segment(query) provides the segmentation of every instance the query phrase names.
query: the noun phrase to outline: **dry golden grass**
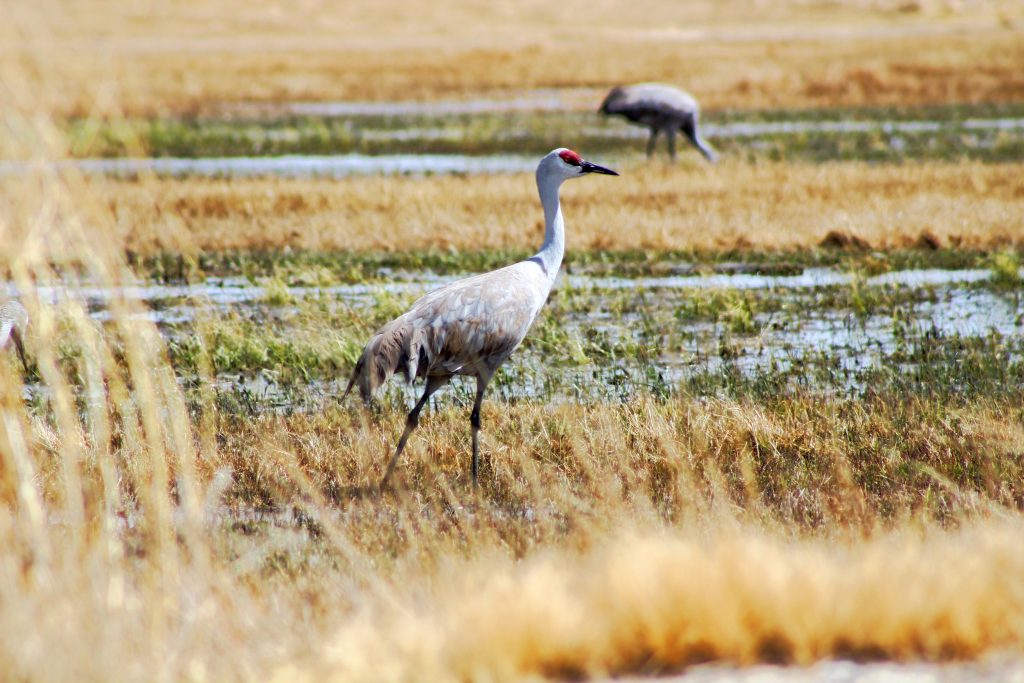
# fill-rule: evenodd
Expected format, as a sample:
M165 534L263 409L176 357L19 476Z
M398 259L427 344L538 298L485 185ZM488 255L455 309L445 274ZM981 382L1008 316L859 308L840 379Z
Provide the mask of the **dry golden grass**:
M763 407L744 402L690 399L590 406L488 405L484 416L487 463L481 491L471 492L466 475L467 411L447 408L427 415L399 471L399 494L368 496L364 485L377 479L402 416L390 411L373 420L357 411L191 425L162 380L149 411L170 408L171 417L99 443L94 430L78 448L39 418L8 420L0 431L5 506L0 506L0 598L0 662L6 672L34 680L148 679L154 670L172 679L493 680L670 672L699 661L808 663L826 657L951 660L1024 649L1024 553L1018 540L1024 523L1012 510L1020 495L1021 421L995 403L938 412L928 403L854 405L809 399ZM197 429L200 449L166 452L176 429ZM915 469L924 485L890 486ZM252 505L278 510L259 520ZM78 523L68 522L76 505L84 510ZM935 522L935 512L946 515L946 530Z
M879 166L862 163L799 164L726 162L713 167L626 166L620 178L590 177L566 185L562 193L569 249L711 249L791 250L815 247L831 230L852 234L881 249L916 245L927 234L937 245L984 249L1020 244L1024 230L1024 164L930 163ZM542 237L542 218L532 175L403 178L354 178L343 180L202 180L92 181L86 190L97 204L112 211L116 229L105 228L104 240L140 254L251 249L390 251L433 249L534 248ZM0 205L15 212L26 196L22 183L13 181L0 188ZM6 243L17 253L18 238Z
M30 62L38 77L58 78L63 85L36 94L55 110L79 115L99 111L139 114L195 112L225 103L247 101L456 98L537 88L584 88L593 90L580 106L595 106L602 90L621 82L660 80L681 84L696 93L706 107L749 108L996 101L1016 101L1024 97L1024 3L1013 1L957 3L929 2L676 2L657 0L618 4L526 2L512 8L441 1L428 6L397 0L365 6L358 3L303 3L294 8L258 7L235 0L210 3L193 0L146 8L110 0L88 4L61 2L15 4L14 21L0 29L0 69L10 71Z
M453 564L443 587L422 603L411 599L376 622L367 614L344 628L311 663L285 666L274 680L518 680L540 676L579 678L634 673L659 674L701 661L809 663L834 656L888 657L900 660L972 657L989 648L1019 648L1024 629L1024 592L1003 579L1024 569L1018 542L1018 524L984 524L956 534L899 534L852 546L780 539L747 530L719 531L714 537L627 534L603 540L583 555L555 550L520 563L507 559Z
M483 487L474 493L467 483L468 428L465 409L442 409L425 417L400 466L397 495L371 494L403 416L345 409L289 418L239 419L220 415L211 400L187 406L156 329L129 301L112 301L112 321L103 327L74 299L51 305L36 298L36 285L57 281L48 264L75 248L85 282L114 284L129 277L117 240L100 239L125 219L114 202L70 172L50 172L6 204L31 245L10 266L35 320L29 340L46 393L26 403L14 358L0 358L0 671L8 678L45 681L182 679L491 680L673 671L704 659L803 662L835 656L949 660L1024 649L1021 457L1024 440L1019 411L992 399L961 406L905 398L867 403L781 398L771 405L683 396L664 402L640 396L625 405L485 405Z
M90 316L85 300L43 298L39 287L75 279L108 287L132 278L123 249L325 246L394 249L415 238L422 246L531 245L539 235L531 178L206 183L86 181L72 170L47 167L29 180L4 180L0 202L0 250L33 318L29 341L43 390L27 401L15 360L0 356L0 678L7 680L491 680L672 671L698 660L807 662L830 655L949 660L1024 649L1024 562L1021 465L1024 437L1019 406L988 399L957 406L917 399L858 403L782 396L771 405L685 396L664 402L641 396L625 405L486 405L484 421L487 466L480 492L465 483L468 430L465 410L443 409L424 418L401 466L397 495L366 496L401 425L401 415L342 409L306 416L242 420L223 415L201 393L190 406L157 329L132 301L114 296L105 325ZM996 240L1000 220L1018 227L1020 198L1015 166L725 166L717 170L656 169L567 189L566 210L577 247L596 247L622 233L624 215L637 220L632 245L670 243L666 216L682 227L688 214L724 231L727 246L762 221L791 230L836 205L855 216L876 215L867 239L894 239L879 216L908 206L930 217L935 232L955 228L966 242ZM51 111L14 85L31 81L23 72L0 101L0 120L20 158L61 156ZM136 40L145 47L162 16L141 14ZM57 275L51 267L71 253L80 267ZM792 243L765 231L761 238L780 248ZM214 9L203 26L224 27ZM56 5L73 17L86 9ZM63 103L65 90L45 91ZM878 196L875 215L863 211Z

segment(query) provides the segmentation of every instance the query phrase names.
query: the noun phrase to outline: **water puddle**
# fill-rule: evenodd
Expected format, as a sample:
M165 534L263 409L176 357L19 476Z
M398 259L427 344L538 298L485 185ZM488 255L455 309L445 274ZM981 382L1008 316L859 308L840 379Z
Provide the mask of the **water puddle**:
M879 132L888 134L899 133L918 134L945 131L967 130L986 131L994 130L1007 131L1024 130L1024 118L1002 118L998 119L973 119L945 122L921 120L901 121L865 121L857 120L835 121L797 121L732 123L724 124L704 123L701 127L702 134L708 137L730 138L767 136L772 135L796 135L812 133L862 133Z
M632 278L569 276L568 283L574 287L598 287L604 289L735 289L739 290L758 289L803 289L849 285L859 280L861 276L825 268L809 268L796 275L765 275L752 273L689 275ZM982 269L949 270L927 269L888 272L880 275L863 278L865 286L890 286L923 287L976 283L984 281L992 277L990 271Z
M591 90L569 91L543 90L509 97L437 102L345 102L244 105L231 118L164 122L169 130L150 138L151 158L117 157L126 150L114 146L101 156L56 161L47 168L73 168L85 173L129 177L150 174L173 177L338 177L387 174L487 174L532 171L539 155L567 140L598 155L640 152L632 141L648 137L646 128L600 117L595 110L602 93ZM713 116L702 123L701 132L729 154L744 150L770 150L787 158L891 160L969 157L994 160L1015 160L1024 134L1024 117L1006 117L935 120L873 120L855 119L716 122ZM40 167L30 162L0 160L0 176L25 175ZM227 156L183 157L176 155L215 151ZM252 118L255 112L272 113L279 118Z
M995 334L1005 337L1019 336L1024 330L1021 318L1024 310L1016 299L983 289L951 288L940 293L937 301L919 301L907 307L902 318L887 313L858 316L849 311L802 309L798 317L771 313L759 314L754 317L754 333L747 335L730 335L732 346L729 357L721 355L722 326L710 324L692 327L695 339L693 346L694 356L686 363L668 358L669 377L676 381L683 379L688 366L700 360L703 368L712 373L733 364L747 375L775 372L789 372L801 366L808 366L827 353L836 373L848 376L848 381L840 382L840 388L856 388L859 373L881 365L883 360L904 348L912 347L923 339L977 339Z
M344 154L340 155L297 155L254 157L183 158L88 158L60 161L48 167L59 169L74 169L84 173L126 177L152 174L173 177L194 176L216 178L271 176L295 178L316 177L338 178L356 175L493 174L532 171L536 165L536 158L511 155L474 156L441 154L408 154L382 155ZM40 168L39 164L14 161L0 161L0 175L24 175Z
M742 272L627 278L594 276L583 274L560 275L558 286L566 286L578 291L665 290L803 290L847 286L857 283L869 287L903 287L914 288L951 286L986 282L993 275L987 269L930 269L894 271L868 277L826 268L808 268L797 274L771 275ZM201 301L217 306L255 304L268 300L268 288L242 277L211 277L199 282L184 284L169 284L142 282L116 288L82 285L39 286L37 290L42 300L55 304L67 299L81 301L100 316L114 298L143 303L158 308L151 313L158 322L175 322L181 319L176 313L175 301ZM439 275L429 272L389 272L390 281L316 286L297 285L286 287L288 296L295 299L328 296L356 304L366 304L379 294L418 295L465 275ZM18 292L12 283L0 286L0 297L17 298ZM1024 268L1018 273L1024 277Z
M596 110L604 92L594 89L538 89L504 97L477 98L464 100L448 100L421 102L394 102L345 101L323 102L294 102L280 105L271 111L302 116L333 117L368 116L381 117L418 116L471 115L517 112Z

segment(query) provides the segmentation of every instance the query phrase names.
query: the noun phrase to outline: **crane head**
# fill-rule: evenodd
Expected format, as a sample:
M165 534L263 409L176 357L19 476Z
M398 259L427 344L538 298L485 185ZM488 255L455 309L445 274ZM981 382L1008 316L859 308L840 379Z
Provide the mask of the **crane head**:
M575 151L565 148L558 148L550 153L542 160L540 168L550 165L561 176L565 179L581 176L590 173L604 174L617 176L619 174L613 170L597 165L585 160Z
M611 114L613 106L626 97L626 92L623 87L618 86L611 89L602 102L598 110L598 113L605 114Z

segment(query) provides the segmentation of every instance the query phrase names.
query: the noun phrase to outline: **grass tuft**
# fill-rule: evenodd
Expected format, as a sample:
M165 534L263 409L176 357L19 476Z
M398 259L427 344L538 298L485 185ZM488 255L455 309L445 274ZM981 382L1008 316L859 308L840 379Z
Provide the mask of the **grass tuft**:
M1019 287L1022 282L1020 257L1016 252L1008 250L1002 250L991 255L988 264L992 271L991 281L998 287L1009 289Z

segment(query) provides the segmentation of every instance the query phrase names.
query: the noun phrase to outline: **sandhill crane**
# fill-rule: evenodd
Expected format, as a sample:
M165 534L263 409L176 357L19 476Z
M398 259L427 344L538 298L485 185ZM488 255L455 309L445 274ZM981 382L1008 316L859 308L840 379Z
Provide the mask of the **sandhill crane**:
M0 305L0 349L6 348L9 339L13 342L27 374L29 370L22 339L22 335L29 322L29 316L23 305L19 301L12 300Z
M407 417L406 426L379 487L384 489L428 398L456 375L476 377L476 398L470 418L472 433L472 480L476 486L479 456L478 438L481 405L487 385L498 368L520 344L547 298L557 275L564 253L564 223L559 200L559 189L564 181L591 173L618 175L615 171L585 161L573 150L558 148L546 155L537 166L536 181L545 217L545 236L540 250L529 259L497 270L456 281L429 292L415 302L407 312L380 328L369 341L356 364L343 398L357 384L364 402L369 402L373 391L394 373L401 372L409 383L420 377L426 378L424 392Z
M675 134L681 130L708 161L714 162L718 156L698 134L699 105L691 95L673 86L656 83L641 83L633 85L615 87L606 96L598 111L605 115L620 115L628 120L650 128L650 136L647 147L647 157L652 157L658 133L663 131L667 135L670 158L675 161Z

